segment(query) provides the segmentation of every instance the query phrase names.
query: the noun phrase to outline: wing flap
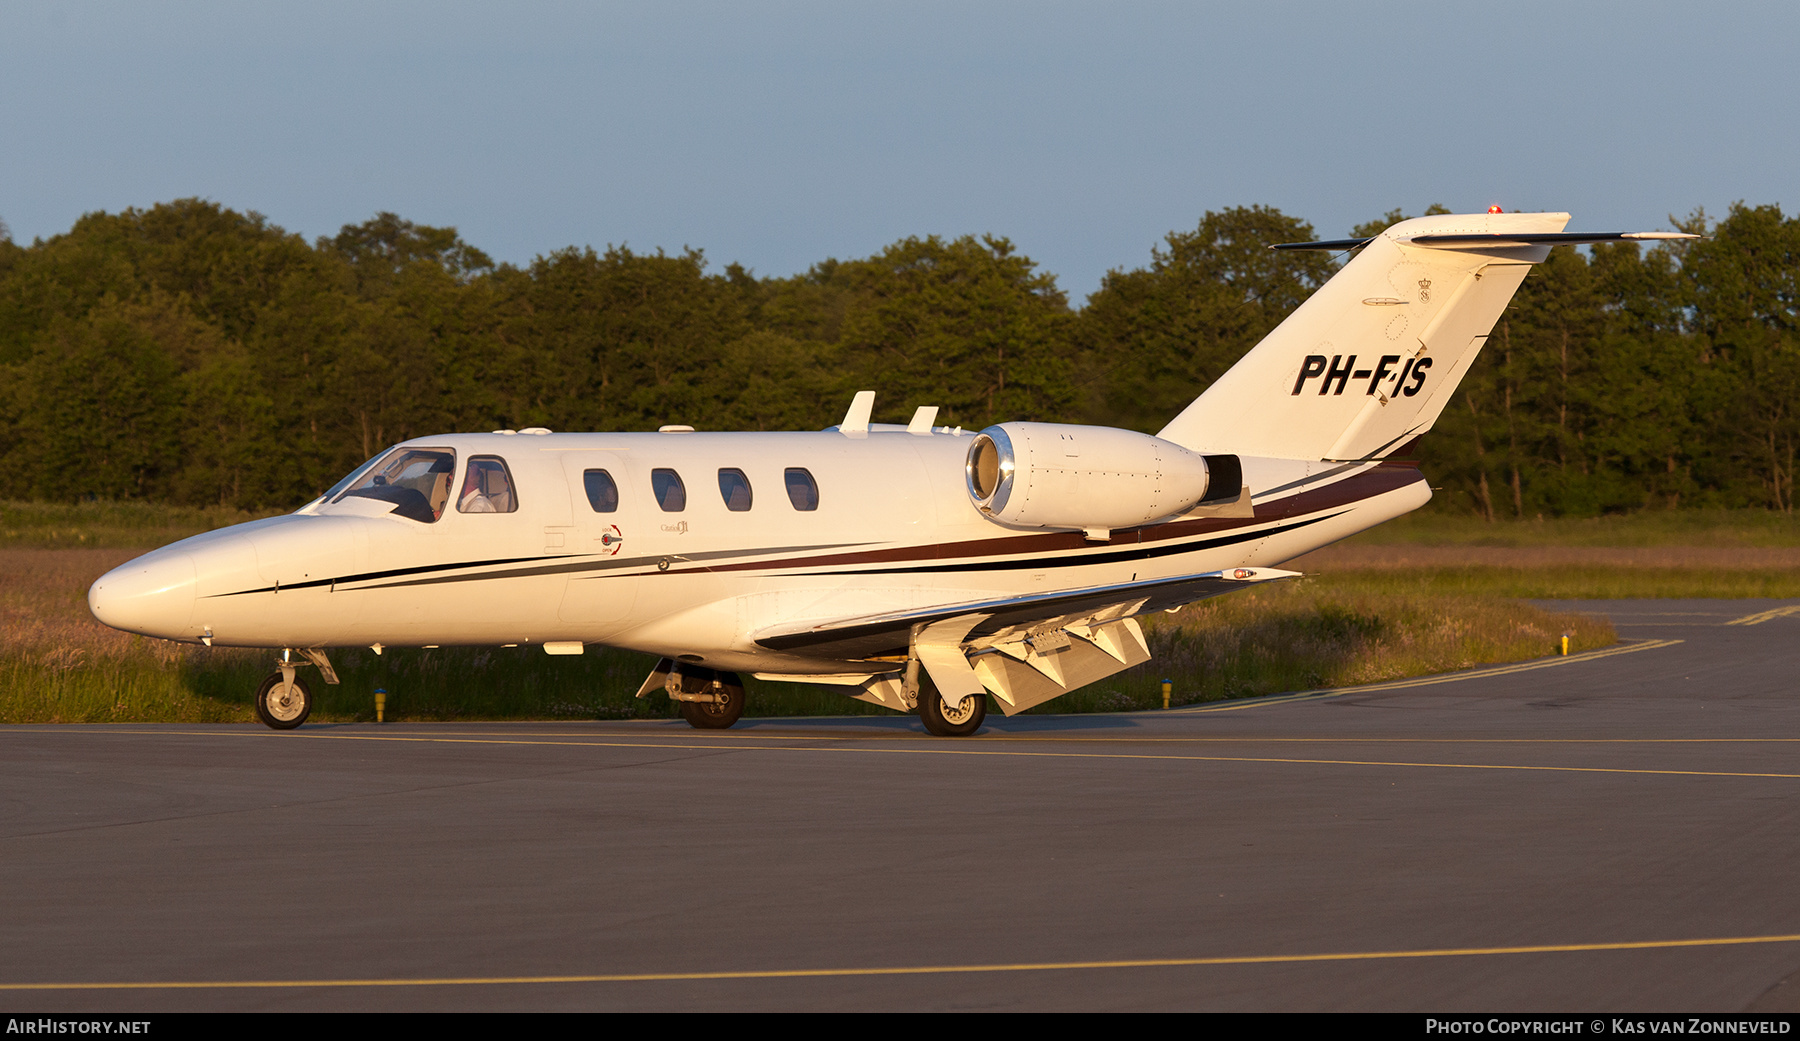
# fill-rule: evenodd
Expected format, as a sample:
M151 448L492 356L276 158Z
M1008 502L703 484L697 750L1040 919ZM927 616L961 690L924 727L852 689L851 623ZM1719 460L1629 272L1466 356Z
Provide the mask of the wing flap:
M1002 648L997 647L972 655L973 670L1009 716L1149 660L1151 656L1143 632L1135 618L1127 617L1104 623L1068 626L1064 631L1082 637L1041 649L1032 645L1022 659Z
M769 626L750 635L759 647L849 661L907 655L914 628L981 614L958 638L962 645L983 647L1020 638L1020 634L1056 621L1060 627L1092 619L1103 623L1123 616L1121 608L1134 615L1178 607L1258 583L1297 576L1298 572L1262 567L1232 569L1166 579L1140 581L1066 591L995 598L794 624Z

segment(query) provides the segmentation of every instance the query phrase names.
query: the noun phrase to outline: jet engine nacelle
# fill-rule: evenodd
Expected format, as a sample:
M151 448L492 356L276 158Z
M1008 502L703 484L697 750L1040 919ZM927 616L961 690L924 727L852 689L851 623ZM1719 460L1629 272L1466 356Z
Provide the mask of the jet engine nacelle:
M1178 513L1207 497L1210 471L1205 457L1166 440L1138 432L1094 426L1013 421L984 429L974 440L966 459L967 488L975 506L992 519L1016 526L1083 529L1093 533L1140 524Z

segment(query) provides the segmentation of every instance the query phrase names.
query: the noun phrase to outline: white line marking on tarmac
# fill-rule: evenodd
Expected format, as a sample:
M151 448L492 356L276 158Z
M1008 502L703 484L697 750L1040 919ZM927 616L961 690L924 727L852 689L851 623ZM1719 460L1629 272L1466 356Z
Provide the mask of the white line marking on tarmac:
M1361 693L1403 689L1497 676L1595 660L1608 657L1673 646L1685 642L1678 639L1657 639L1626 643L1605 649L1573 655L1391 682L1278 695L1225 704L1208 704L1168 710L1172 713L1194 713L1232 711L1305 701L1320 700Z
M1778 618L1792 616L1800 613L1800 605L1792 605L1772 609L1738 618L1721 624L1726 625L1758 625Z

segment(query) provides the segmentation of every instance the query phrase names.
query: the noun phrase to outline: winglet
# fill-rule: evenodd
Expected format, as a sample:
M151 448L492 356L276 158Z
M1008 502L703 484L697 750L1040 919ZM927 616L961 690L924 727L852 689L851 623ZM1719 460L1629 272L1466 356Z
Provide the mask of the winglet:
M869 423L876 392L866 390L856 392L849 408L843 420L838 426L839 432L847 434L866 434L869 429Z

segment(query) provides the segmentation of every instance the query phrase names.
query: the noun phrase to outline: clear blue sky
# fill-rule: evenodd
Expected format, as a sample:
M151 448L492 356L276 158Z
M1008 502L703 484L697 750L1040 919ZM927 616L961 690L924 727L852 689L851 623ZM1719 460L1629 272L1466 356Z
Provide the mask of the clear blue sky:
M763 275L789 275L825 258L864 256L905 235L991 233L1009 237L1081 302L1109 268L1141 266L1168 230L1193 228L1203 210L1261 202L1308 220L1329 237L1395 207L1568 209L1578 230L1654 229L1700 205L1717 214L1735 200L1800 206L1800 84L1792 65L1800 18L1796 3L1251 3L662 3L637 4L119 3L0 5L0 214L20 243L62 232L81 214L199 195L313 237L388 209L421 223L452 226L498 259L520 263L561 246L702 247L716 266L735 259Z

